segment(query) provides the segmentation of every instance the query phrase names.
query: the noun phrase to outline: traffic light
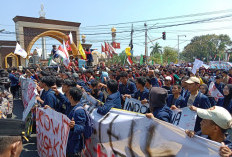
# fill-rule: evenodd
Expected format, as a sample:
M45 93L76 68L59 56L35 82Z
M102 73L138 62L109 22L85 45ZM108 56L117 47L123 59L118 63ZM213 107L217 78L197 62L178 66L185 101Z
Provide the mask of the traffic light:
M166 32L162 32L162 39L165 40L166 40Z

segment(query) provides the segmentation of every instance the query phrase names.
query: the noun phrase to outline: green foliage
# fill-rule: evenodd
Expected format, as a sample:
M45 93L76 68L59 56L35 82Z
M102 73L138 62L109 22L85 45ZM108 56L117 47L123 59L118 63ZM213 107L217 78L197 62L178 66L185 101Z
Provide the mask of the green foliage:
M155 53L154 55L149 58L154 61L155 64L162 64L161 59L161 54L159 53Z
M150 56L155 56L155 54L158 54L156 53L161 54L162 52L162 48L157 41L155 44L156 45L149 47L153 49L152 50L150 53Z
M108 65L116 64L120 64L123 65L125 60L125 64L127 64L126 58L127 59L126 55L124 51L123 51L117 55L113 55L113 57L109 59L107 63L108 63Z
M229 36L227 35L222 35L224 34L218 35L213 34L209 35L210 34L207 35L197 36L192 39L190 43L186 46L181 54L181 58L182 60L191 62L196 58L197 58L204 61L209 61L214 59L215 55L217 56L216 59L217 60L223 55L225 51L227 46L231 46L232 44L232 42Z
M164 51L163 56L163 61L167 63L173 62L174 63L177 61L178 57L178 51L175 49L167 46L165 47L164 48L163 53Z

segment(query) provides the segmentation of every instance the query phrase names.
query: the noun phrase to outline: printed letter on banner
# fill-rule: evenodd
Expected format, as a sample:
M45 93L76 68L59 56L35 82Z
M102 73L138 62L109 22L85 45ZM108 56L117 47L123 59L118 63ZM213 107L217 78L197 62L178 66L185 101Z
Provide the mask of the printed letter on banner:
M197 115L196 112L190 110L188 107L184 107L184 108L173 110L172 122L174 126L175 125L184 129L193 130L194 130L194 128L196 120Z
M124 106L124 110L126 110L140 113L144 114L147 113L148 108L149 110L149 105L147 104L141 104L141 101L138 100L133 98L126 98Z
M68 125L70 121L68 117L51 109L49 109L37 108L36 113L36 121L37 141L37 147L38 153L40 157L46 157L50 156L57 157L65 157L66 155L66 149L69 132L69 128L70 129Z

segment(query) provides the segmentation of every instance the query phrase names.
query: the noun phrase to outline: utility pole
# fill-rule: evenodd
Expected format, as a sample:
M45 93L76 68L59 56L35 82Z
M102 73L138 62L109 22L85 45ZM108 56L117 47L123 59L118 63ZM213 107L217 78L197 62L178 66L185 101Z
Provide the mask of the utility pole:
M148 24L144 23L145 29L145 57L147 60L147 48L148 50L147 45L147 25ZM145 62L146 62L146 61L145 60Z
M179 63L180 56L179 43L179 37L183 36L186 37L186 35L178 35L178 61Z
M131 32L131 40L129 45L131 49L132 57L133 55L133 32L134 32L133 28L133 24L132 23Z

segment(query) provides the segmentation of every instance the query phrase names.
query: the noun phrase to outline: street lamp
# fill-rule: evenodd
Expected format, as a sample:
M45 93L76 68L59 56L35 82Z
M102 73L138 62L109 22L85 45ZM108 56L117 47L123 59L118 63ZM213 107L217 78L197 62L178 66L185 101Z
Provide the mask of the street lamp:
M183 36L186 37L186 35L178 35L178 62L179 60L180 54L179 50L180 52L179 47L179 37Z
M86 40L85 41L86 37L85 35L80 36L82 37L82 43L84 44Z
M114 27L111 28L112 36L112 45L115 41L116 33L116 28Z

